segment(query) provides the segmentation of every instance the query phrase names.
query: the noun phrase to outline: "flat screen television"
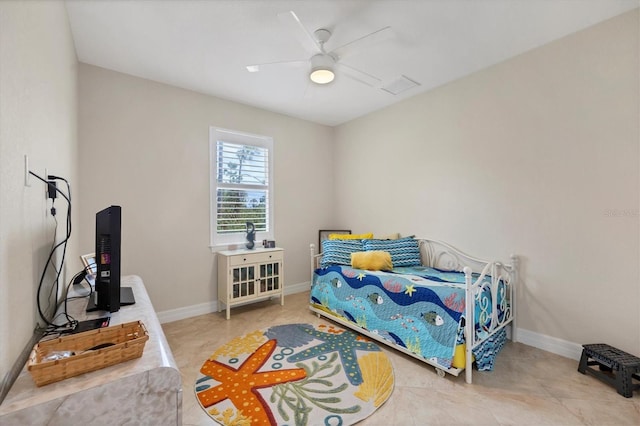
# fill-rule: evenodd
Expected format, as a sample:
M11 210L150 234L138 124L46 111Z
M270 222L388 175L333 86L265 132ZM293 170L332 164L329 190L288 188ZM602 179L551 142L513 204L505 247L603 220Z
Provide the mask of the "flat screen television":
M95 251L96 273L94 298L89 300L86 311L100 310L114 312L119 311L121 305L127 305L135 303L131 287L120 288L121 276L121 207L113 205L96 213Z

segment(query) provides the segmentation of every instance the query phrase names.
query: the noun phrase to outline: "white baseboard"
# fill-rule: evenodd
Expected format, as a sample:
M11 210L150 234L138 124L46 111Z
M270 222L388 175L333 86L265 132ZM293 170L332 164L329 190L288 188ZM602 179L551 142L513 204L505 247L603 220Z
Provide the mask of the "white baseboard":
M582 352L582 345L573 342L567 341L550 336L534 332L525 329L517 328L517 341L524 344L531 346L562 356L572 359L579 360Z
M287 295L304 292L310 290L311 285L310 281L306 281L308 282L299 283L291 285L285 285L284 290L284 294Z
M161 324L166 323L215 312L218 310L218 300L207 302L195 305L158 312L156 313ZM308 291L310 288L310 282L304 282L291 285L285 285L284 290L284 294L287 295Z
M217 310L218 304L218 300L195 305L158 312L156 313L161 324L206 314L218 311Z

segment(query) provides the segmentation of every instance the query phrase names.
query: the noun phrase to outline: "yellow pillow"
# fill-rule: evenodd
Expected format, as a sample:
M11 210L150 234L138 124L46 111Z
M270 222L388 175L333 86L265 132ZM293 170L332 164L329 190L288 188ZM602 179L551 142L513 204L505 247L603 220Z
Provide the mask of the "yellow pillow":
M376 270L393 270L393 265L390 253L385 251L365 251L361 252L357 252L351 253L351 266L357 269Z
M452 362L452 367L457 368L466 368L466 347L465 342L456 346ZM472 359L475 360L475 357Z
M364 234L330 234L329 236L329 240L335 240L342 239L340 240L362 239L372 239L373 237L373 233L366 233Z

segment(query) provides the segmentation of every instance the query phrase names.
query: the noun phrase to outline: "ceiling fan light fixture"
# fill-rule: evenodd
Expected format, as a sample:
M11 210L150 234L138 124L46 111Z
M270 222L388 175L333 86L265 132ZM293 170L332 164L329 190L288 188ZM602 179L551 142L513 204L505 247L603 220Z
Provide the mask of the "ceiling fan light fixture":
M309 77L311 81L317 84L327 84L333 81L335 77L335 74L333 70L333 66L335 61L332 57L326 54L317 54L311 58L311 69Z
M311 71L310 76L311 81L317 84L327 84L333 81L335 77L334 72L330 69L326 69L320 68Z

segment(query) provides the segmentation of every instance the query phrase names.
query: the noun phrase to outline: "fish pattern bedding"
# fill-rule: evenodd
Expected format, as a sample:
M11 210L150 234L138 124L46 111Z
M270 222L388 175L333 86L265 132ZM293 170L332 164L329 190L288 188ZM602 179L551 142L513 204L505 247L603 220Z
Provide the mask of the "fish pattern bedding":
M398 267L389 272L355 269L346 265L330 265L314 270L310 299L311 306L326 313L329 317L333 316L380 336L392 345L397 345L446 369L463 367L456 355L456 347L464 341L465 301L465 275L460 272L447 272L424 266ZM492 370L495 356L506 340L506 332L502 329L473 350L478 370ZM491 320L491 311L479 306L476 298L475 320L475 332L481 339ZM486 283L480 300L491 305L490 276L484 276ZM498 310L498 319L504 315L504 311ZM498 299L498 306L505 305Z

